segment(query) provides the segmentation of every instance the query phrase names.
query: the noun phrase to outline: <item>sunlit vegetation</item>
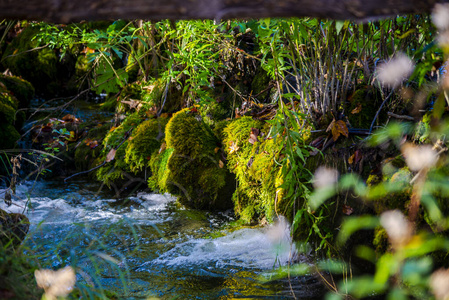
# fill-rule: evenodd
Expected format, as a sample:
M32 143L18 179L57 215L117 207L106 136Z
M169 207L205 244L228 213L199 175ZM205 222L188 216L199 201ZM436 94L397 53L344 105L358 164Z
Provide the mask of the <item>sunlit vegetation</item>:
M44 23L4 21L0 23L0 68L6 73L0 77L0 143L5 200L10 201L18 179L10 159L16 156L17 140L26 140L28 132L20 131L25 119L36 120L31 129L33 148L40 151L26 156L37 176L49 176L49 170L70 179L82 173L102 182L119 194L127 188L145 188L174 195L184 207L212 211L233 209L239 226L272 223L282 214L291 222L291 233L297 247L316 261L314 266L298 264L276 270L264 279L319 273L336 275L337 281L327 281L330 299L377 297L392 299L448 299L448 291L440 291L440 283L449 281L447 255L449 248L448 164L446 136L449 132L447 112L449 82L446 76L449 50L449 15L441 16L449 8L440 5L432 17L428 15L403 16L361 24L348 21L297 19L232 20L219 23L210 20L145 22L141 21L123 21L57 25ZM84 120L73 115L60 112L76 100L93 101L89 95L102 95L98 109L111 116L102 120ZM28 110L35 89L38 97L69 96L59 101ZM64 158L63 168L51 168L55 158ZM17 267L7 271L1 264L3 274L17 275ZM96 298L79 287L75 294ZM12 246L2 240L3 254ZM19 259L13 266L23 266ZM24 290L25 297L33 291Z

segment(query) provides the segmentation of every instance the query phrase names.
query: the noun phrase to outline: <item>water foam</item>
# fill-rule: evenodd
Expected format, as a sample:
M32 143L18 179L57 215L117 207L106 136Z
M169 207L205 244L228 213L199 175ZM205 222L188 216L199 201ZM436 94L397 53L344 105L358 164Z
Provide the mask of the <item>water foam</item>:
M143 269L148 265L152 266L159 265L170 267L206 265L216 268L231 267L239 267L263 269L270 269L275 266L284 265L290 260L293 248L290 236L290 229L285 219L281 218L276 224L263 228L247 228L235 231L225 236L213 239L194 239L178 244L170 250L164 253L157 258L142 265Z

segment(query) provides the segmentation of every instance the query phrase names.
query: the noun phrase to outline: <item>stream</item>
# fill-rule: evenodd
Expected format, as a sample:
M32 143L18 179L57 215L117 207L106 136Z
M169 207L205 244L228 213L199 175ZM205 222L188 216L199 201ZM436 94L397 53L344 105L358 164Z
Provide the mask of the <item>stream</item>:
M285 222L263 227L226 230L224 226L233 220L230 212L215 214L181 208L176 205L174 198L168 195L139 192L118 200L98 183L86 180L75 180L66 184L60 181L25 182L17 188L17 196L22 199L15 199L13 206L6 207L2 200L0 208L14 212L22 212L25 205L29 207L26 213L30 220L31 225L26 244L32 254L38 255L39 259L46 268L58 269L67 265L76 266L78 287L85 288L89 283L113 292L126 299L206 299L295 299L314 299L323 292L320 282L312 276L266 282L259 281L260 276L288 262L292 248L289 235L289 228Z

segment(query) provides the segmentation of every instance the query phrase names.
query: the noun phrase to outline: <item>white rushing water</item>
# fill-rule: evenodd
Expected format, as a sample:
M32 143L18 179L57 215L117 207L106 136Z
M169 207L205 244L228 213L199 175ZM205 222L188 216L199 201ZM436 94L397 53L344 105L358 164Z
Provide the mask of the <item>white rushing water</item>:
M78 223L93 223L98 224L115 223L125 218L139 225L152 225L164 222L169 222L173 216L165 211L168 204L176 200L172 196L149 193L139 193L135 196L128 198L129 206L113 205L117 200L100 198L91 193L82 197L82 190L69 191L63 198L58 192L52 193L46 184L41 182L36 183L28 182L17 187L14 205L7 207L3 200L0 204L0 208L9 212L23 213L25 205L29 207L25 213L31 221L32 229L39 225L60 225ZM143 263L139 269L144 269L148 265L159 265L169 267L197 265L203 264L220 268L226 266L267 269L286 264L290 258L293 250L290 235L290 229L285 219L281 218L275 224L262 228L246 228L238 230L217 238L196 238L187 236L179 241L175 246L155 259ZM33 186L37 194L44 194L48 188L48 197L30 197L26 196ZM2 196L5 190L0 190Z
M233 220L229 213L215 214L181 208L174 204L175 200L172 196L149 193L138 193L122 199L114 199L106 192L98 193L98 183L79 181L68 185L60 182L27 182L17 187L17 194L13 199L14 204L9 207L1 200L0 208L9 212L22 213L27 206L25 213L31 222L29 245L39 250L46 264L55 269L63 267L76 257L77 270L98 277L95 265L101 264L102 257L111 257L120 262L118 268L129 270L132 290L122 294L122 298L139 299L154 295L167 299L179 297L183 299L215 299L223 295L256 298L260 296L268 299L289 299L292 292L279 282L271 285L261 284L256 278L263 273L288 263L295 249L291 241L289 223L282 217L276 223L262 227L227 230L221 226ZM119 277L105 267L102 272L102 283L112 290L123 293L123 287ZM0 190L0 199L6 190ZM92 259L101 260L93 263Z

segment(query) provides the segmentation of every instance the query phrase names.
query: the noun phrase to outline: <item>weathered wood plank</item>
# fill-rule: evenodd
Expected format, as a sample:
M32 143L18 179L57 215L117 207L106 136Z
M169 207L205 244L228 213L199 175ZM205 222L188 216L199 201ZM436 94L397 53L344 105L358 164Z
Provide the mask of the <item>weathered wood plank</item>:
M436 2L443 2L435 0L29 0L25 1L17 0L0 0L0 19L18 19L41 20L58 23L66 23L84 20L129 19L157 20L164 19L213 19L246 18L305 16L338 19L348 19L359 20L389 16L400 14L419 13L429 12Z

